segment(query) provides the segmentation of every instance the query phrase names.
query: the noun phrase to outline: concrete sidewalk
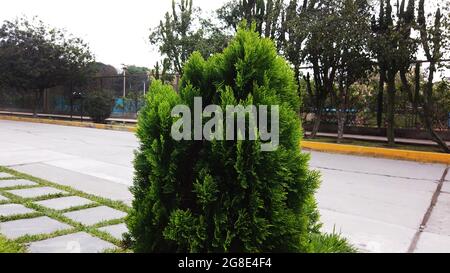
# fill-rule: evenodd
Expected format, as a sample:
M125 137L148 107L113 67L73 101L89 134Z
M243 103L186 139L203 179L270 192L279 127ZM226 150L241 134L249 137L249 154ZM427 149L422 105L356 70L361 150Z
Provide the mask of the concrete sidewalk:
M322 173L323 183L317 195L325 232L339 231L361 250L367 252L406 252L413 245L423 219L429 208L440 181L447 166L436 164L424 164L403 161L311 152L311 166ZM128 189L133 180L133 152L139 145L133 133L114 131L8 121L0 121L0 165L8 166L14 169L89 193L131 204L132 196ZM426 226L418 238L416 252L450 252L450 182L446 181L440 191L437 203Z

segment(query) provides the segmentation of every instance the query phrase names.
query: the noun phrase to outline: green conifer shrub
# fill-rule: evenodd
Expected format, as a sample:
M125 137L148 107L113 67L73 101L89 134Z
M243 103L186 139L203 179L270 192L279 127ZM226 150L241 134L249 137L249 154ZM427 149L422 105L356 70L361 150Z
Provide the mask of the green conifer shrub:
M96 123L105 123L108 118L110 117L114 107L115 102L113 97L110 92L106 91L95 91L88 94L85 101L85 105L86 111L89 117Z
M234 39L224 51L205 60L200 54L194 53L185 65L179 95L170 87L158 81L153 82L146 98L146 106L140 111L137 133L140 143L135 159L135 176L134 185L131 189L134 196L133 208L127 219L134 252L242 252L247 253L270 252L310 252L310 234L319 231L318 216L314 194L319 185L318 174L308 169L309 156L301 153L299 146L302 134L298 112L300 103L292 70L283 58L277 55L276 48L271 40L260 38L255 31L241 28ZM202 97L204 106L214 104L223 108L227 105L279 105L280 146L275 152L261 152L261 141L175 141L171 136L171 126L179 119L171 116L172 107L180 104L192 107L195 97Z

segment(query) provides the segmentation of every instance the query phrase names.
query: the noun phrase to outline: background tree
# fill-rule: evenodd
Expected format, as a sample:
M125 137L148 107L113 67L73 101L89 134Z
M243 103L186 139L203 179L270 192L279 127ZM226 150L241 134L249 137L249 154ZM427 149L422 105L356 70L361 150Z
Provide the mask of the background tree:
M437 125L440 129L444 130L449 127L449 123L450 103L450 83L448 80L444 80L437 83L435 83L433 95L434 97L433 101L435 102L435 107L436 111L434 120L436 121Z
M150 71L150 69L146 67L140 67L133 65L129 65L131 66L127 66L126 72L127 82L129 89L133 92L143 93L144 87L148 87L148 83Z
M14 21L5 21L0 29L0 81L5 85L23 90L35 92L35 103L34 114L36 115L44 90L65 83L70 82L74 85L81 85L87 80L87 76L93 72L88 68L92 67L93 57L89 50L88 46L80 38L75 38L61 30L49 27L41 21L34 19L31 21L25 18L21 18Z
M395 13L391 4L391 0L380 0L379 13L378 19L374 16L372 20L373 39L371 45L373 51L377 59L380 73L379 104L380 106L383 96L385 83L387 83L387 136L389 145L395 146L395 120L396 98L397 89L396 86L396 80L397 76L401 70L407 70L413 60L413 56L417 49L416 42L411 36L412 29L414 21L415 0L409 0L406 7L406 0L402 0L400 5L397 6L397 12ZM381 106L378 110L378 123L380 123Z
M160 80L164 83L168 83L173 81L173 75L170 74L170 60L166 57L163 61L159 62L157 62L151 72L152 77L156 80Z
M315 115L313 128L310 137L315 138L319 130L326 101L334 90L334 86L341 56L340 37L340 19L338 15L340 6L338 2L333 1L324 3L311 14L309 14L309 23L307 27L308 34L308 38L302 51L306 61L312 65L313 75L313 80L308 72L304 78L307 84L307 93L313 103L313 111ZM314 84L310 84L312 79Z
M286 58L292 65L294 70L296 80L299 87L299 95L301 95L301 86L300 82L301 78L300 69L304 61L303 51L304 43L308 36L308 30L307 32L310 17L316 8L320 5L320 1L314 0L303 0L300 4L298 0L290 0L288 6L283 9L281 17L281 28L278 40L278 46L280 50Z
M231 0L223 5L217 12L218 18L229 28L236 30L240 23L244 20L249 24L255 23L257 32L263 36L275 40L279 29L279 25L283 8L283 0Z
M434 24L427 26L424 0L419 0L419 6L418 27L420 34L420 43L425 53L426 58L429 63L427 80L423 92L423 98L419 101L423 102L423 120L426 128L430 134L432 139L447 153L450 153L450 149L446 143L436 132L434 129L434 122L433 118L435 114L433 94L435 76L442 64L440 60L445 58L450 49L450 19L447 14L443 15L440 8L438 8L434 16Z
M92 63L92 70L95 71L95 77L113 77L118 75L118 71L117 70L114 66L105 64L100 62L96 62Z
M340 31L334 35L337 53L339 57L336 81L337 81L337 86L331 94L336 108L338 127L338 143L342 142L347 114L351 107L350 103L352 98L352 85L361 80L367 79L373 65L372 64L369 47L370 31L370 6L367 0L344 0L338 1L340 5L338 12L338 23Z
M448 53L450 44L450 36L448 26L449 18L442 15L440 7L437 9L433 16L426 13L424 0L420 0L418 8L417 29L420 34L419 42L425 54L426 59L428 63L428 76L426 82L422 86L420 77L421 69L421 65L418 59L418 54L415 53L416 62L414 87L412 87L407 78L407 69L404 68L400 70L400 74L403 86L406 91L411 102L421 118L426 129L429 133L431 137L446 153L450 153L450 149L446 143L434 129L436 118L434 87L435 76L441 64L440 60L444 58L445 54ZM430 17L432 22L427 24L427 17ZM422 111L420 111L418 105L421 106Z
M154 45L158 45L162 55L168 58L175 73L182 75L183 65L191 54L195 51L201 52L203 56L208 57L212 54L218 52L225 47L228 40L228 36L221 32L209 21L205 19L199 19L201 11L199 8L194 8L192 0L180 0L180 2L172 1L172 13L167 12L164 19L160 23L158 27L154 29L150 35L150 42Z

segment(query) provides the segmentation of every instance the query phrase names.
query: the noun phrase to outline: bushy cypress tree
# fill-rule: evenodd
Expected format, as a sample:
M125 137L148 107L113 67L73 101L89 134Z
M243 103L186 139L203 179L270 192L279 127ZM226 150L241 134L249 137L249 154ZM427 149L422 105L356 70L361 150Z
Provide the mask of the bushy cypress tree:
M195 52L185 66L179 95L170 87L156 81L151 85L146 104L140 114L137 134L141 144L135 159L136 174L132 191L134 195L133 209L127 220L135 252L308 252L309 234L318 230L318 216L314 195L319 183L317 174L308 170L308 156L300 152L301 126L298 116L299 99L293 72L283 58L277 55L275 46L271 40L260 38L255 31L241 28L234 39L224 51L205 60ZM261 152L261 141L175 141L171 136L171 128L178 118L171 117L171 109L178 104L193 106L194 97L202 97L204 106L214 104L223 108L227 105L279 105L280 146L273 152Z

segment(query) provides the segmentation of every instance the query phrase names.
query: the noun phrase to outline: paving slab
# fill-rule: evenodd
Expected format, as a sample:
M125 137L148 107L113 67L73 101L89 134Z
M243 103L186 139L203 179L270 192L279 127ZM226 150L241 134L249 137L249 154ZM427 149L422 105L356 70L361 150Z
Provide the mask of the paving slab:
M71 208L76 207L82 206L94 203L93 201L81 197L75 196L68 196L70 197L65 197L52 199L36 202L35 203L39 205L50 209L57 210L63 210Z
M72 227L45 216L41 217L29 219L24 219L0 223L0 233L8 238L13 240L26 235L30 235L49 234L57 231L69 229Z
M390 224L370 219L363 217L340 213L321 209L321 220L324 224L321 232L330 233L337 233L348 239L350 243L363 252L376 253L406 253L417 230L398 225Z
M35 212L35 211L24 206L19 204L7 204L3 205L0 205L0 216L5 217L20 215L27 214Z
M13 178L14 176L7 173L4 173L0 172L0 179L7 178Z
M34 253L97 253L105 251L105 250L117 248L116 246L110 243L100 239L92 236L84 232L83 232L61 236L46 240L31 243L28 248L29 252Z
M129 190L129 186L122 184L112 182L107 180L73 171L57 167L44 163L37 163L35 164L23 165L12 167L11 168L17 171L25 173L51 181L61 185L68 186L86 193L109 199L120 201L131 206L133 197ZM133 173L133 171L129 171L129 173ZM131 149L129 153L132 153Z
M1 195L0 196L0 201L5 201L9 200L9 199Z
M23 186L37 186L38 184L34 182L22 179L13 179L11 180L0 180L0 188L7 188Z
M49 187L40 187L38 188L33 188L27 189L15 190L7 191L10 193L23 198L36 198L49 195L60 194L66 194L67 192L62 191L55 188Z
M422 232L416 248L415 253L450 253L450 236L441 235L428 232Z
M109 207L103 206L98 207L70 212L63 214L66 217L82 224L86 226L90 226L105 221L120 219L126 217L127 213L117 210L113 209Z
M108 226L100 228L99 229L99 230L110 234L110 235L118 240L122 240L125 233L128 233L128 229L126 225L127 224L117 224L119 225Z

